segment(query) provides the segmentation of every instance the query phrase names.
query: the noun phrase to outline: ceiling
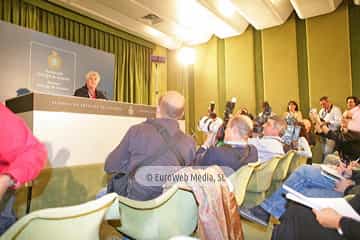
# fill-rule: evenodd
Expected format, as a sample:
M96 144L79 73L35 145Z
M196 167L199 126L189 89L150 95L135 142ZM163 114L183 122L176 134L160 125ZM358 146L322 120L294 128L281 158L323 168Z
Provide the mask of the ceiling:
M251 25L257 29L264 29L280 25L286 21L293 11L302 19L313 17L329 13L335 11L343 0L48 0L50 1L85 15L123 30L167 48L170 49L176 49L186 45L194 45L207 42L214 35L220 38L225 38L240 35ZM354 0L355 3L360 1Z

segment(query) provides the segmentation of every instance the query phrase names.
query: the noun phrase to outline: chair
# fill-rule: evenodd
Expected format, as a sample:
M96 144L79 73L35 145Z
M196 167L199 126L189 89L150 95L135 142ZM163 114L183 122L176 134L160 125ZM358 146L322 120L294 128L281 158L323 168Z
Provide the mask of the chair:
M275 169L272 179L271 185L270 188L267 193L267 196L269 196L280 187L282 183L287 176L289 168L295 155L295 151L293 150L291 150L279 160L279 162L276 168Z
M307 158L298 154L299 153L295 153L295 155L289 167L288 174L287 174L288 176L292 173L299 167L302 165L305 165L307 162Z
M282 156L277 156L270 160L262 163L255 167L254 171L250 178L246 191L245 200L244 204L248 207L260 204L265 198L265 192L269 189L274 171L278 163Z
M168 239L173 236L182 235L190 235L196 230L198 215L198 209L196 201L191 191L188 191L180 188L175 184L175 185L158 197L152 200L146 201L139 201L133 200L120 196L118 198L117 205L113 205L109 210L105 218L108 220L120 219L120 225L117 229L122 233L134 239Z
M234 193L236 200L238 206L241 206L244 200L247 186L249 182L251 176L256 166L257 165L252 164L248 164L248 165L243 166L240 168L229 177L229 179L232 184L234 188Z
M41 210L35 211L21 218L0 237L0 240L27 240L31 239L42 240L77 240L81 239L92 240L99 240L99 228L106 212L111 205L116 202L117 194L114 193L103 196L102 198L79 205L67 207L45 209Z

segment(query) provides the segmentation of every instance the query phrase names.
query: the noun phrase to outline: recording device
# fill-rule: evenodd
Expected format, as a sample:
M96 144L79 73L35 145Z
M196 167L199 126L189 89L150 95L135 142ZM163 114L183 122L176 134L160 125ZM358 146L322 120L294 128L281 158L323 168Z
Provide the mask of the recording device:
M218 118L216 113L215 112L215 103L216 102L212 101L209 103L208 112L208 116L205 116L200 119L198 126L199 130L200 130L207 133L217 133L219 128L222 126L223 122L224 121L220 118Z
M234 97L230 100L232 101L227 101L224 112L224 123L227 124L227 123L231 117L232 114L236 104L236 98Z
M217 116L215 112L215 102L211 101L209 104L208 112L208 116L205 116L200 119L198 126L199 130L200 130L207 133L217 133L217 141L223 141L225 129L228 122L231 117L235 107L236 103L236 99L234 96L231 100L226 102L224 113L224 120L218 117Z
M263 125L267 122L268 118L272 115L272 109L269 103L268 102L264 102L263 105L263 112L259 114L260 115L256 117L254 121L254 127L253 132L256 133L261 134L263 131Z
M283 136L282 135L282 140L284 144L290 145L292 142L297 141L298 141L300 133L301 128L298 124L298 122L295 117L291 116L288 116L286 119L287 127Z
M218 129L216 137L217 142L222 142L224 139L225 135L225 131L227 124L231 117L235 107L236 103L236 99L234 96L229 102L228 100L225 106L224 115L224 122L220 128Z

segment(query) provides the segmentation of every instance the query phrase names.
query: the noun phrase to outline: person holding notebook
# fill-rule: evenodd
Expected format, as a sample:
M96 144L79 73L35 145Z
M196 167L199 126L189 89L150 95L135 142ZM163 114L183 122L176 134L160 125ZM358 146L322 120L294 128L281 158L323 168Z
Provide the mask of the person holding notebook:
M316 240L320 239L333 240L356 240L360 239L360 222L350 218L342 216L334 210L330 208L326 208L319 210L315 210L292 202L281 219L281 223L275 226L272 235L272 240L281 240L285 239L302 240ZM351 199L349 203L358 214L360 213L360 194L358 194L353 198Z

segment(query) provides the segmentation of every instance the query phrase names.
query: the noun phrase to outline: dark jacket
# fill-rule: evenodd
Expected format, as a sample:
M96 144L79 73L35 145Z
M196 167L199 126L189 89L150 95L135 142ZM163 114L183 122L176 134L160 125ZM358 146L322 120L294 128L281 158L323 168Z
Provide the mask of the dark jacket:
M355 183L355 185L354 186L350 186L345 190L344 195L355 194L360 194L360 171L358 170L353 170L352 172L351 181L352 179Z
M214 165L230 167L234 172L244 165L251 162L256 162L258 159L258 153L256 148L252 145L225 145L220 147L211 147L207 150L203 148L199 149L196 154L196 165L201 166L209 166ZM224 171L228 177L230 174Z
M344 235L342 236L339 235L336 229L332 229L326 228L320 225L316 219L310 208L299 205L298 204L290 203L290 205L280 220L281 224L275 226L273 232L272 236L272 240L282 240L286 239L299 240L316 240L320 239L333 240L356 240L360 239L360 222L346 217L342 217L340 221L340 226ZM360 214L360 194L357 194L350 202L350 204L357 213Z
M88 89L85 84L85 86L84 86L80 88L75 91L74 96L89 98ZM103 93L101 91L97 90L96 91L96 99L107 99Z
M105 171L110 174L115 173L129 173L144 163L141 163L150 156L154 156L163 144L164 146L164 141L162 137L153 126L148 123L154 121L163 126L168 131L169 135L176 140L176 148L184 160L187 166L192 165L195 155L195 142L191 137L186 135L180 130L178 122L172 119L149 119L142 123L135 125L130 128L117 147L110 153L105 162ZM132 180L128 182L128 193L126 197L133 199L142 201L152 199L158 196L162 193L162 187L154 186L145 186L135 181ZM168 151L157 159L146 165L157 166L179 166L176 156L172 151Z
M342 218L340 221L340 225L346 239L350 240L354 239L355 240L360 239L360 222L346 217L342 217ZM357 194L354 198L350 200L350 204L357 213L360 214L360 194Z

